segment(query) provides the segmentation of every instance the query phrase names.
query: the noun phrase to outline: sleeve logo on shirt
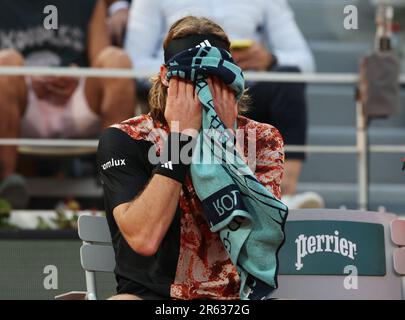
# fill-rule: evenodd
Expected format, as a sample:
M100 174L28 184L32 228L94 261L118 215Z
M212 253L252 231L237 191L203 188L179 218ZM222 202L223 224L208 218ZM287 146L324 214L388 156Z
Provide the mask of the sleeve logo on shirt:
M127 160L125 159L121 159L115 160L113 157L111 160L101 165L102 169L105 170L106 170L113 167L125 166L126 165L125 161Z
M173 170L173 165L172 161L168 161L170 162L167 162L161 165L161 167L171 170Z

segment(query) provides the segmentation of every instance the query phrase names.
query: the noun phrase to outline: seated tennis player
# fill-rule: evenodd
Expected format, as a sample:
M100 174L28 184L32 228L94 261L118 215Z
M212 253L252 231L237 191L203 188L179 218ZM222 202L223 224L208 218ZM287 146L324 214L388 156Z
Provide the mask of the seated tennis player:
M158 77L154 78L150 96L151 113L114 125L105 131L99 143L98 166L104 189L106 211L116 257L117 295L110 299L268 299L277 285L277 253L284 240L284 224L288 209L279 199L284 160L283 141L277 129L267 124L262 124L238 115L239 111L245 107L246 98L242 71L234 62L229 52L230 41L220 26L207 19L188 16L176 22L171 28L164 41L165 60Z
M57 77L39 76L32 77L10 76L0 76L0 118L3 122L0 126L0 138L91 138L99 135L101 129L133 116L135 109L135 98L134 81L130 79ZM23 0L2 2L0 13L0 66L90 67L101 68L132 68L129 58L121 49L111 47L106 24L106 10L104 0L74 0L68 1L60 0L52 1L53 6L47 6L49 11L45 10L46 2ZM17 159L17 148L13 146L0 146L0 197L9 201L14 209L25 208L29 200L23 178L15 174Z

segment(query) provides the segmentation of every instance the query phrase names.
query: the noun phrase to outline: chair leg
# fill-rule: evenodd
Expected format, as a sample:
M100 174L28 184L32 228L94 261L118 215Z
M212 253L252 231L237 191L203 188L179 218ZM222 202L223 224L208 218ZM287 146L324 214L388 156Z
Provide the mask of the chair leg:
M85 274L86 280L87 296L87 300L97 300L97 298L96 291L97 293L96 284L95 273L91 271L87 271L86 269Z

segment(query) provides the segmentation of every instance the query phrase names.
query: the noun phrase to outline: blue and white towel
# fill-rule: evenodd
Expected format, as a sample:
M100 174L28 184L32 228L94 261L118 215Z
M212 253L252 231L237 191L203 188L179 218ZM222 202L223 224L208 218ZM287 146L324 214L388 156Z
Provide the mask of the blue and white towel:
M235 139L226 128L216 113L212 95L206 80L208 76L216 76L235 91L238 100L244 92L244 78L241 70L233 61L231 55L228 51L214 47L194 48L181 52L168 61L168 68L167 79L177 77L194 82L203 109L202 122L202 130L199 135L191 166L191 174L193 185L203 205L205 215L209 223L212 232L219 232L220 238L239 274L241 280L240 299L256 300L269 298L272 292L277 286L278 252L284 241L284 225L288 212L288 208L263 186L235 150ZM205 159L216 159L216 164L205 163ZM233 161L222 161L229 158Z

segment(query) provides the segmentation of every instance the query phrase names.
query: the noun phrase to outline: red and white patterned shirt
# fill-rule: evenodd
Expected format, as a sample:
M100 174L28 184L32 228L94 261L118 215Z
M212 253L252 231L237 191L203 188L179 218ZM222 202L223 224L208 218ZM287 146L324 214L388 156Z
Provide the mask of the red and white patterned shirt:
M180 234L180 247L176 273L170 288L170 297L177 299L238 299L240 283L236 268L231 261L217 233L212 233L204 216L202 205L192 185L191 178L187 176L180 195L179 205L181 209ZM237 123L239 130L243 130L244 158L250 164L257 179L276 197L280 200L281 194L280 186L283 173L284 156L283 145L283 140L278 130L271 125L259 123L239 115ZM114 126L128 134L132 139L150 141L156 148L158 155L163 147L164 139L169 131L167 126L153 120L150 115L144 115L127 120ZM253 143L256 149L255 158L251 159L252 155L249 155L247 145Z

